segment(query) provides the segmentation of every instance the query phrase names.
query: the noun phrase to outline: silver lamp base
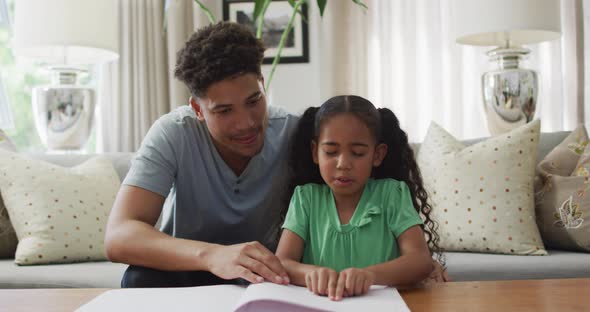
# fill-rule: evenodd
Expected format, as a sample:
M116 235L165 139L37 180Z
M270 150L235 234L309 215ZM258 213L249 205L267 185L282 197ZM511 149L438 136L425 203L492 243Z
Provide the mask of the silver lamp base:
M499 61L500 69L484 73L482 80L482 86L485 112L489 131L493 135L504 133L527 123L533 120L535 113L538 88L538 79L536 71L520 68L518 68L518 61L531 51L524 48L498 48L487 53L491 59Z
M91 133L93 124L95 105L95 91L92 89L76 85L76 75L79 70L57 68L59 83L53 85L37 87L33 89L33 94L32 98L34 115L36 127L42 141L49 150L79 150L83 148L87 141Z

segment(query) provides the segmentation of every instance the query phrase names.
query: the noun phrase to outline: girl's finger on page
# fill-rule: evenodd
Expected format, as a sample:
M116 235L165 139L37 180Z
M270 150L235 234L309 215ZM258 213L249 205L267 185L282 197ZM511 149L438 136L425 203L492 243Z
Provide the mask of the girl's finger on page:
M313 275L312 276L312 288L313 292L317 295L320 295L318 287L319 279L318 281L319 277L317 274Z
M353 274L347 274L346 282L345 284L345 288L350 296L354 296L355 293L354 290L356 280L356 276Z
M359 295L363 294L365 279L361 277L357 277L355 284L354 291L355 289L355 295Z
M335 274L333 275L331 275L329 280L328 283L328 295L331 300L336 300L335 293L336 295L337 279L337 275Z
M370 279L366 279L364 285L363 293L367 293L369 290L371 285L371 281Z
M305 276L305 280L306 286L309 291L313 291L311 286L312 284L310 276L310 274L306 274Z
M335 300L339 300L343 297L344 293L346 276L342 274L340 274L336 284L335 296Z
M326 294L326 290L328 287L328 273L327 275L325 271L320 271L318 277L318 292L320 295L324 295Z

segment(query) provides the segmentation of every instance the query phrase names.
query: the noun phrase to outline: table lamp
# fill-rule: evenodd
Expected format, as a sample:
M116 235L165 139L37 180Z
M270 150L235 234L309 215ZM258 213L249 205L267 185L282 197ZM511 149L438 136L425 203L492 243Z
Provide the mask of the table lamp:
M91 88L79 85L77 81L78 75L84 71L85 66L112 61L118 58L118 8L116 0L19 0L15 2L14 45L16 56L27 57L39 62L53 73L52 85L34 87L32 94L35 123L41 139L49 150L77 150L82 148L88 139L92 130L96 100L96 92Z
M485 111L488 127L491 134L495 135L509 131L534 119L536 108L538 89L538 77L535 71L528 69L521 68L517 65L530 51L524 45L557 39L560 37L560 0L452 0L452 11L457 42L461 44L481 46L496 46L496 48L487 52L491 61L497 61L500 68L482 74L482 87Z

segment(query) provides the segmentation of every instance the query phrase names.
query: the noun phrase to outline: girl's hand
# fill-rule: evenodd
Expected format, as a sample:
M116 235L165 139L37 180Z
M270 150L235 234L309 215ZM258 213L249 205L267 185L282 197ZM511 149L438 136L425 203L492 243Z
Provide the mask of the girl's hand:
M317 295L323 295L321 296L329 295L331 299L332 299L336 291L336 287L338 280L338 273L330 268L323 267L319 267L306 273L305 278L306 287L311 291Z
M344 296L355 296L365 294L367 293L371 285L373 285L375 280L375 274L369 270L363 269L354 268L350 268L340 272L339 275L334 300L340 300L344 294Z

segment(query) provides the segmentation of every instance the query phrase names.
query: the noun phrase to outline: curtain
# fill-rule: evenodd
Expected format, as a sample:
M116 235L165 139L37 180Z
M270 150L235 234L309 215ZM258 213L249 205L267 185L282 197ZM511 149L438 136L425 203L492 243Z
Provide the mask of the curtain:
M368 10L362 14L358 8L341 9L323 32L326 38L332 34L333 40L324 40L325 46L340 42L344 45L334 51L335 67L331 82L322 85L326 94L342 92L366 95L376 106L392 108L412 141L418 142L423 140L430 122L435 121L461 139L489 136L484 115L481 85L481 76L484 72L495 68L496 64L489 62L485 53L494 47L463 46L455 43L452 26L451 0L417 0L413 1L401 0L381 1L367 0ZM578 124L584 122L584 54L582 0L561 0L562 39L529 46L532 50L528 60L521 62L521 67L536 70L539 76L539 91L537 105L537 118L542 119L542 131L572 130ZM324 54L322 62L331 62L330 57ZM338 67L347 68L343 73ZM326 51L330 51L329 47L322 46Z
M120 0L119 5L120 36L119 41L119 58L117 62L102 66L99 70L101 78L98 86L100 107L98 109L97 152L132 152L138 149L143 138L151 126L159 117L177 107L188 104L189 92L183 84L174 78L173 72L176 59L176 54L196 28L206 25L210 22L192 0ZM210 0L202 2L214 10L214 14L220 17L221 5L219 1ZM167 8L166 28L164 28L164 9Z

